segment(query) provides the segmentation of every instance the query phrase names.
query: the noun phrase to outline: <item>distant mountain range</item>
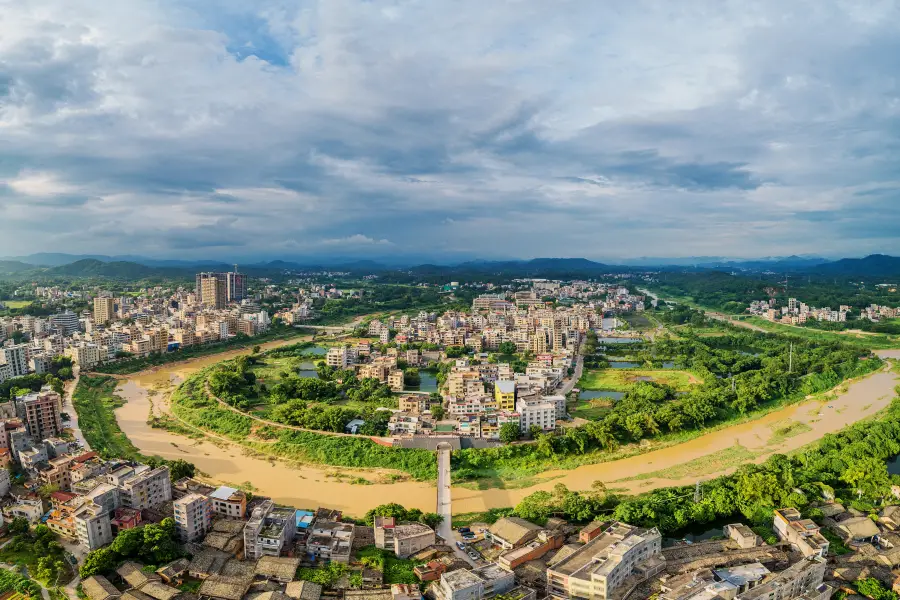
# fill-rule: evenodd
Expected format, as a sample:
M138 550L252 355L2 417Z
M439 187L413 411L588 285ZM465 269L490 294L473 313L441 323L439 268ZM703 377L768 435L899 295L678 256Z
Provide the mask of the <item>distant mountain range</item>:
M748 260L718 259L714 257L696 257L688 264L684 264L688 259L660 259L654 264L634 264L652 260L644 257L611 265L582 258L542 258L504 261L474 260L451 265L419 264L400 268L369 260L335 259L329 260L291 261L279 260L239 265L239 270L253 276L263 276L286 272L324 270L372 273L401 270L424 276L452 276L456 274L558 278L595 276L600 274L639 270L656 270L685 271L722 269L743 271L788 273L795 272L839 276L900 276L900 257L877 254L861 258L847 258L831 261L819 257L801 256L775 257ZM233 265L218 261L161 260L137 256L72 255L57 253L40 253L21 257L0 258L0 275L19 276L37 275L79 277L106 277L124 279L171 276L188 276L200 270L223 271L232 269Z

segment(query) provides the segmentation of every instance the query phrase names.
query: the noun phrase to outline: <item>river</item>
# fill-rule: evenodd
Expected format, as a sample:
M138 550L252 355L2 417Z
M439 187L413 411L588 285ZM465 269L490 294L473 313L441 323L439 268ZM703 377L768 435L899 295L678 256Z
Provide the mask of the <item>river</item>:
M728 472L734 468L707 468L699 473L684 469L684 463L691 461L719 464L714 456L739 444L754 454L758 463L774 452L790 451L871 415L888 405L898 382L896 375L886 370L850 383L846 392L824 403L812 400L778 410L752 422L727 427L687 442L616 461L542 473L538 483L526 488L473 490L456 486L451 490L454 514L515 505L522 498L536 490L550 490L559 482L574 490L587 490L595 480L602 480L610 487L636 492L667 486L692 484L699 477L706 479ZM184 378L206 366L248 352L239 350L170 365L123 378L117 392L128 402L115 412L122 430L143 453L190 460L213 481L241 485L250 482L255 493L272 497L275 501L302 508L333 507L358 516L376 505L393 502L434 512L436 504L436 489L433 484L411 481L365 485L351 484L348 478L334 477L340 469L334 467L294 466L276 460L246 456L239 446L200 442L163 430L150 428L145 422L152 407L158 412L167 393ZM794 423L800 423L793 435L773 441L775 430ZM373 477L373 472L345 470L346 475ZM266 349L298 341L265 343Z

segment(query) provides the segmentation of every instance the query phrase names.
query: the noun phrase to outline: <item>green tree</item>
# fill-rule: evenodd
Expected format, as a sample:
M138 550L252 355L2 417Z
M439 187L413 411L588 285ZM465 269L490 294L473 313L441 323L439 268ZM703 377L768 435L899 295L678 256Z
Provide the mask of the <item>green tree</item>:
M511 443L519 439L521 433L520 430L519 424L515 422L506 422L499 428L499 437L502 443Z
M117 553L110 547L104 547L89 552L85 558L79 570L79 575L83 578L112 571L118 563L119 557Z
M444 408L441 404L432 404L430 410L433 418L438 421L442 420L445 416L446 412Z
M516 343L509 341L501 342L498 347L498 351L502 354L510 355L515 354L516 350Z

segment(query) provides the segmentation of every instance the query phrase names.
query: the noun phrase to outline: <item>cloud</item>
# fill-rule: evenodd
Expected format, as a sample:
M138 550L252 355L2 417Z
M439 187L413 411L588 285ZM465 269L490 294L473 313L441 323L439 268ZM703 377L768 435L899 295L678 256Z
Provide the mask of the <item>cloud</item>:
M900 253L900 237L890 232L900 217L898 35L898 7L895 3L733 2L637 0L614 8L590 1L497 3L439 0L425 3L351 0L222 0L214 11L198 0L121 0L109 6L86 0L22 0L3 4L0 40L0 255L64 249L74 252L235 259L318 253L497 256L766 255L805 253L859 255L873 250Z

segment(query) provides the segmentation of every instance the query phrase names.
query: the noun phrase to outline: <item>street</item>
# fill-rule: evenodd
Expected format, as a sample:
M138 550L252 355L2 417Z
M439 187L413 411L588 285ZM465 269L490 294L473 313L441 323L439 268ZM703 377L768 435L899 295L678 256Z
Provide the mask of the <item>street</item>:
M80 370L76 368L73 371L74 375L74 379L70 382L65 392L63 403L63 412L69 415L70 419L65 425L72 430L73 435L78 442L83 447L85 452L92 450L80 430L78 416L72 401L74 393L80 379Z

